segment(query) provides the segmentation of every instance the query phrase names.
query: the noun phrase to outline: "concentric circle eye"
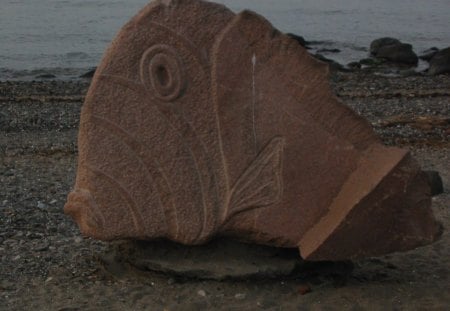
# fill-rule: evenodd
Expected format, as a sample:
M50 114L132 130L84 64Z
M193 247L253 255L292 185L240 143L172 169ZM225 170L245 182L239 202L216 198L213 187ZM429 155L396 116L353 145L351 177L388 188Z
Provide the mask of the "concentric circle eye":
M182 69L182 64L180 58L173 49L166 45L155 45L145 52L141 60L140 69L142 82L146 88L153 92L156 97L165 101L171 101L179 97L184 89L185 81L184 75Z

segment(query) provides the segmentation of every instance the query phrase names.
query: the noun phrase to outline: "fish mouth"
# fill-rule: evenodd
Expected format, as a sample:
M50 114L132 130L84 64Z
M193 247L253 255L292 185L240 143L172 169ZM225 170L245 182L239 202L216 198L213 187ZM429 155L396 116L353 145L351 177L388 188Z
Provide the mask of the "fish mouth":
M399 251L407 251L415 248L433 243L440 238L443 232L442 224L435 220L431 207L431 191L427 176L407 152L399 149L392 149L381 148L371 152L375 155L370 159L365 159L360 166L349 179L352 187L343 188L338 199L332 205L328 213L313 227L304 235L299 244L300 253L303 259L312 261L357 259L374 256L378 256ZM379 156L383 162L381 169L376 163ZM369 169L379 168L380 170L372 174L368 173ZM372 184L376 177L376 185ZM383 151L387 157L382 156Z
M82 233L87 236L92 236L98 238L102 238L100 233L104 227L105 221L104 217L95 200L94 197L90 191L85 189L76 189L69 193L67 201L64 207L64 212L72 217L77 222Z

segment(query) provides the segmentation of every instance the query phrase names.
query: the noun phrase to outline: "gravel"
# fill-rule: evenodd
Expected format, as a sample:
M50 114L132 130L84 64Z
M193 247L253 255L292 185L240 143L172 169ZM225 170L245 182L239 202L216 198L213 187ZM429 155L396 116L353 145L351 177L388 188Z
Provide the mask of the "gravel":
M80 109L89 84L85 81L56 81L0 82L0 239L0 310L123 310L189 310L212 309L239 310L259 309L276 310L325 305L332 311L352 307L365 309L370 307L389 308L395 305L400 309L445 309L450 300L449 293L443 289L448 287L450 264L449 210L450 154L450 130L446 120L450 118L450 76L382 77L360 71L353 73L335 73L331 78L332 86L343 102L368 119L386 144L408 147L424 168L439 171L444 181L444 194L433 199L435 213L443 223L446 231L440 242L410 252L357 262L351 275L336 277L338 271L334 270L302 278L231 282L180 280L156 273L111 275L102 263L101 257L111 249L110 244L82 237L73 221L62 212L67 194L74 183L77 153L76 140ZM301 287L309 288L306 295L298 293Z

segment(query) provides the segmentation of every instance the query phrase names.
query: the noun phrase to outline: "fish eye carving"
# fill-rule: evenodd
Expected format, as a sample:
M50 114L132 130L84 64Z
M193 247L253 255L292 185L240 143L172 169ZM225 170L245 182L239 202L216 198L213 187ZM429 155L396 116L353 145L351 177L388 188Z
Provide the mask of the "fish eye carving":
M141 81L147 90L149 91L161 100L169 102L174 100L181 96L184 90L186 82L181 58L174 49L167 45L159 44L160 45L155 45L145 51L141 59L140 68Z

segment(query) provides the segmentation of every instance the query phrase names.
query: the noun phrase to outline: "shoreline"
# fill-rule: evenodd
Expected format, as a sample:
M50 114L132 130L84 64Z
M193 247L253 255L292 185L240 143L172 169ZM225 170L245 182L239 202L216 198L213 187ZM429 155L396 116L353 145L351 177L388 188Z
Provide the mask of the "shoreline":
M394 307L407 310L445 310L450 300L450 294L447 290L450 273L450 140L450 76L413 75L406 77L386 77L363 71L350 72L333 72L330 77L331 86L341 101L369 120L385 144L409 148L424 170L438 170L444 182L444 193L433 198L433 209L436 216L444 225L444 235L436 243L407 252L355 261L353 273L343 273L337 268L307 276L296 276L258 280L237 280L216 281L179 278L154 272L136 272L119 265L114 274L105 264L102 258L111 250L112 244L82 237L74 222L62 210L67 195L74 182L77 157L76 142L80 109L90 83L90 79L35 81L0 81L0 181L3 186L0 192L0 310L27 310L33 308L41 310L270 310L314 309L339 310L352 308L383 310ZM308 286L313 291L304 295L304 286Z

